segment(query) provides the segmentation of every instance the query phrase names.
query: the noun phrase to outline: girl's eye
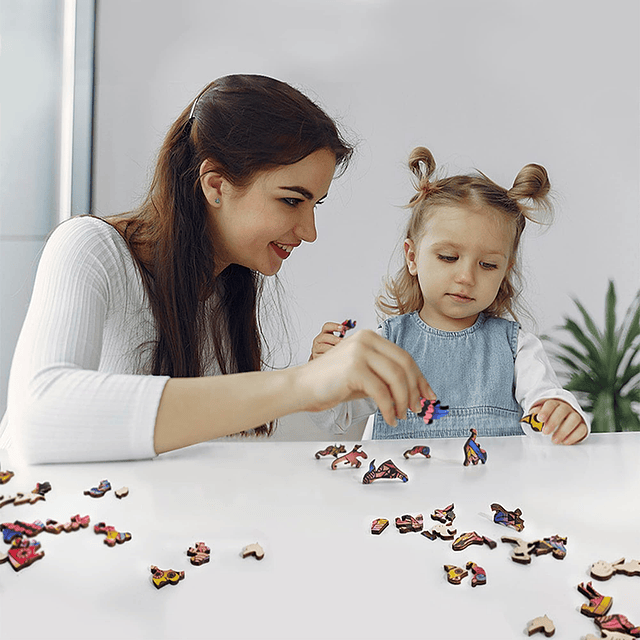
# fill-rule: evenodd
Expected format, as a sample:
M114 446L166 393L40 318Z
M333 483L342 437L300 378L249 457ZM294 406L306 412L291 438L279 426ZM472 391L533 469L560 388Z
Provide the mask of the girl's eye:
M481 262L480 264L482 268L486 269L487 270L493 270L497 269L497 265L495 264L485 262Z
M446 262L455 262L458 258L455 256L451 256L439 254L437 259L439 259Z
M293 207L297 207L303 200L296 198L282 198L282 201L289 206Z

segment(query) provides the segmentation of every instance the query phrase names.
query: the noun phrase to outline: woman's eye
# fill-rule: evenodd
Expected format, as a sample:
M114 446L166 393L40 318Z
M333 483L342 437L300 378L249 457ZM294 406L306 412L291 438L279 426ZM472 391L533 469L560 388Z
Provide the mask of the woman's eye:
M439 259L446 262L454 262L458 259L457 258L456 256L452 256L439 254L437 259Z
M298 206L302 201L301 199L295 198L282 198L282 201L289 206L294 207Z

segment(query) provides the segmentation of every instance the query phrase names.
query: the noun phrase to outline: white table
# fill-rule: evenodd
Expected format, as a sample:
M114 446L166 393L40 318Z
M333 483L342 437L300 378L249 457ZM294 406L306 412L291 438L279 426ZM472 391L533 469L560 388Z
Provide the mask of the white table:
M329 469L332 458L314 459L320 443L215 442L164 455L152 461L18 467L11 482L0 486L0 493L30 492L37 482L49 481L53 488L43 503L0 508L0 522L54 519L64 523L76 514L92 516L90 528L70 533L38 535L46 557L17 573L6 563L0 566L0 638L270 638L277 639L484 638L493 640L526 637L525 628L529 620L546 613L556 622L556 639L576 639L597 631L595 624L578 612L585 599L575 587L589 578L588 567L597 560L640 559L640 433L596 435L577 447L544 445L526 437L478 439L488 453L487 465L463 467L462 440L388 441L365 442L363 448L369 456L360 469ZM396 516L422 513L430 526L429 513L455 502L457 532L474 531L498 541L497 549L475 546L455 553L448 542L398 532L393 524ZM525 567L510 560L512 546L499 541L501 536L514 534L528 541L559 534L568 538L566 559L539 556ZM595 589L615 599L611 613L621 613L640 625L640 577L615 576L608 582L595 582ZM469 577L459 587L447 583L443 564L463 565L471 559L486 569L488 585L471 589ZM390 458L411 478L408 483L386 480L363 486L361 478L374 457L377 465ZM526 528L520 533L493 523L490 503L522 509ZM110 549L92 529L99 520L132 534L132 540ZM157 590L151 583L150 565L187 572L183 582ZM114 489L128 485L130 496L118 501L112 491L96 500L82 493L107 478ZM211 547L211 562L199 567L190 564L185 550L199 540ZM405 460L401 454L413 444L429 444L432 457ZM258 541L266 551L263 561L239 557L243 546ZM381 536L370 535L370 523L376 517L387 517L392 523ZM12 468L6 452L0 454L3 469Z

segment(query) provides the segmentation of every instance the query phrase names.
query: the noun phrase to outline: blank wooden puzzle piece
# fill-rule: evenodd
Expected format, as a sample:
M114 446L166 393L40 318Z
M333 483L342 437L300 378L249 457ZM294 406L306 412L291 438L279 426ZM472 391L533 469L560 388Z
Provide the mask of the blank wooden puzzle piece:
M452 503L443 509L435 509L431 515L431 519L444 523L451 523L456 517L454 510L454 503Z
M376 535L380 535L389 525L389 520L384 518L377 518L372 521L371 530L371 534Z
M530 636L538 632L544 632L546 637L550 637L554 635L555 631L555 626L552 620L545 614L545 615L536 618L530 622L527 628L528 635Z
M596 636L592 634L588 634L588 635L584 637L584 640L634 640L634 637L625 633L615 632L608 631L602 630L600 635Z
M531 561L531 555L534 544L526 542L520 538L513 536L505 536L500 539L504 543L508 543L516 545L510 554L513 561L523 564L529 564Z
M8 560L14 570L19 571L45 556L44 551L40 551L41 544L34 540L23 540L19 538L14 540L11 547L8 551Z
M473 562L469 561L466 565L466 569L471 571L473 575L472 577L471 584L472 587L481 586L485 585L487 581L486 572L482 567Z
M434 526L429 530L422 531L422 535L432 540L434 540L438 537L444 540L452 540L457 532L457 529L452 527L447 524L442 524L442 523Z
M472 545L481 545L485 544L493 549L497 546L496 542L484 536L481 536L474 531L461 534L452 544L452 549L455 551L461 551Z
M430 458L430 448L427 446L417 445L410 449L406 450L403 454L404 458L407 459L411 456L420 455L424 456L426 458Z
M626 633L635 638L640 637L640 628L631 623L626 616L619 614L615 614L611 615L607 615L594 618L594 621L599 628L604 631L622 633Z
M410 515L405 515L396 518L395 523L400 533L419 532L423 529L423 514L418 514L415 518Z
M107 526L103 521L94 526L94 533L99 534L103 533L107 535L103 542L112 548L117 544L122 544L132 539L131 533L127 532L119 532L112 526Z
M326 448L315 453L315 458L319 460L321 456L326 456L331 455L335 457L342 453L346 453L346 449L343 443L342 445L331 445Z
M625 575L630 576L640 575L640 561L636 560L632 560L628 562L624 562L624 558L614 564L616 573L621 573Z
M581 613L589 617L597 617L607 614L612 605L612 598L608 596L604 596L596 591L593 587L591 581L586 584L582 583L577 586L578 591L583 595L589 599L589 603L581 606Z
M187 551L187 555L190 556L190 560L191 564L198 566L210 562L210 548L206 546L204 542L197 542L194 547L190 547Z
M45 496L43 494L35 493L25 494L19 491L13 499L13 505L34 504L39 501L45 500Z
M448 582L452 584L457 585L461 584L462 579L468 575L468 571L460 567L453 565L444 565L444 569L447 574L447 578Z
M514 528L515 529L520 532L524 529L524 521L521 516L522 514L521 510L518 508L513 511L509 511L497 503L492 503L490 509L495 512L493 519L495 523Z
M352 467L359 468L361 465L361 461L357 458L363 458L365 459L369 456L363 451L359 451L362 445L356 444L353 448L351 452L337 458L333 461L331 465L331 469L333 470L337 469L338 465L342 463L349 465Z
M381 479L399 479L403 482L407 482L409 480L408 476L395 465L392 460L388 460L383 463L377 468L375 466L375 459L370 464L369 470L364 474L362 482L364 484L371 484L373 481Z
M179 581L183 580L185 576L185 572L183 571L178 572L172 569L166 570L162 570L153 564L150 568L152 576L152 582L157 589L159 589L169 584L176 586Z
M250 556L254 556L258 560L262 560L264 556L264 551L262 547L257 543L253 543L244 547L241 554L244 559Z
M125 486L119 489L114 492L116 498L121 499L128 496L129 492L129 488Z
M625 562L624 557L612 563L600 560L590 566L590 573L591 577L602 581L610 579L616 572L616 566Z
M467 466L471 463L476 466L479 462L486 463L487 457L487 452L478 445L477 440L477 430L472 428L471 430L471 435L465 443L463 448L465 457L463 464Z

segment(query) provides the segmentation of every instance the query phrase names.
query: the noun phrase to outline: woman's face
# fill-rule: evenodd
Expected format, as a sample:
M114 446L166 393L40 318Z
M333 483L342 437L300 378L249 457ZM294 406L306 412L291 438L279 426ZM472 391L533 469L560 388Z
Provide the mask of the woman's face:
M336 160L334 153L326 148L316 151L294 164L282 166L259 173L252 183L244 189L237 189L224 179L210 179L209 186L216 184L215 189L205 190L216 256L215 273L219 273L231 264L239 264L268 276L278 272L284 260L303 242L314 242L317 236L315 224L315 206L325 198L335 171Z

